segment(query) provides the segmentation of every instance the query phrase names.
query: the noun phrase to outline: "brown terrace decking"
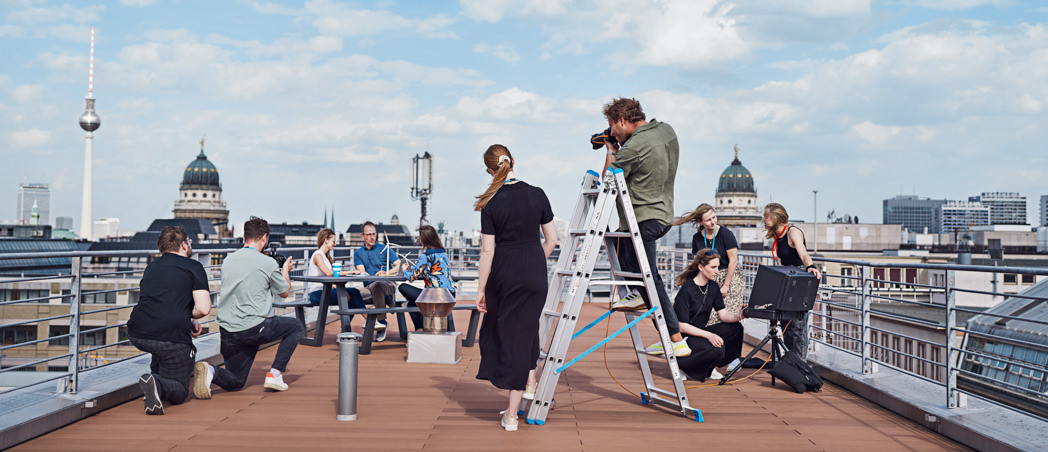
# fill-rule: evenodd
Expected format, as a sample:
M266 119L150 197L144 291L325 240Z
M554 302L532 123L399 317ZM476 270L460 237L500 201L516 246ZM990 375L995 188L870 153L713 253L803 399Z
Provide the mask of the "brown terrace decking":
M691 403L702 411L706 421L700 424L660 408L643 406L609 377L603 352L597 351L565 372L558 387L557 406L543 427L521 424L518 432L503 432L498 423L498 412L505 406L505 393L474 378L479 360L479 348L463 348L463 360L457 365L406 364L406 346L392 330L386 342L376 343L372 355L359 357L358 421L336 422L338 354L332 327L322 347L299 346L284 377L291 389L284 393L263 392L261 384L276 348L260 351L247 389L232 394L216 390L213 400L190 400L183 405L168 405L164 416L144 416L140 398L18 446L13 450L337 450L533 450L537 451L680 450L883 450L967 450L963 446L827 382L821 394L797 394L780 383L773 388L766 371L726 386L689 388ZM635 393L642 389L641 377L627 336L609 342L606 361L616 379ZM603 338L605 328L602 324L574 341L571 357ZM593 320L607 308L589 304L583 307L581 326ZM652 359L653 369L663 377L669 374L663 361ZM456 312L456 324L467 325L469 312ZM641 329L654 343L656 335L648 322ZM621 315L612 316L612 331L626 322ZM661 387L671 387L664 378L657 379ZM353 330L359 330L363 321L356 319Z

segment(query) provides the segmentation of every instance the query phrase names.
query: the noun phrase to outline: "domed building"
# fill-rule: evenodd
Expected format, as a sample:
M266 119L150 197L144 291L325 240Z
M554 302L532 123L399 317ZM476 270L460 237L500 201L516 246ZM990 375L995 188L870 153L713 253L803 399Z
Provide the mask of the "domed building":
M744 167L738 157L739 147L735 146L735 157L731 164L721 173L715 197L717 215L720 225L728 226L758 227L762 219L762 213L758 204L753 177L749 170Z
M221 198L222 189L217 169L207 158L204 152L204 140L201 140L201 150L197 157L185 169L179 191L179 198L175 201L173 211L175 219L206 219L211 221L220 237L227 237L228 212L226 204Z

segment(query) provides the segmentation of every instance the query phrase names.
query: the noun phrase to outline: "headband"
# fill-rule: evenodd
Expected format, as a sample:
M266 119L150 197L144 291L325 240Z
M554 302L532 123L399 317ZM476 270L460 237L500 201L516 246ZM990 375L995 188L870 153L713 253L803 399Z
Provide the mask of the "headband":
M504 154L499 156L497 166L499 168L504 161L509 161L512 159L507 155Z

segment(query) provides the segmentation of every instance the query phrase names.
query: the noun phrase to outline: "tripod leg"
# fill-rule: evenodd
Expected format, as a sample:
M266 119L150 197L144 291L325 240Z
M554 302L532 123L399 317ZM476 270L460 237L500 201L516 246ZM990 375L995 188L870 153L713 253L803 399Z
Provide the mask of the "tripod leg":
M774 340L774 330L770 330L768 335L752 349L750 353L743 359L721 379L718 385L723 385L729 381L735 373L737 373L742 368L743 364L753 357L757 353L761 350L761 348L769 342Z

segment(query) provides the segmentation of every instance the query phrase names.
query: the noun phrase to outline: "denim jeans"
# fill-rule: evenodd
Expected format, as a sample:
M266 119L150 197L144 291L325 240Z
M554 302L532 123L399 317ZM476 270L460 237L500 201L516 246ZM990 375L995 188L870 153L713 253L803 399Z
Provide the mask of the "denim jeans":
M638 226L650 269L653 275L657 294L669 334L673 335L680 332L678 320L657 268L657 240L667 233L671 227L663 225L656 220L646 220L639 223ZM636 258L632 240L628 238L616 239L616 250L622 271L640 273L640 266ZM652 306L646 290L639 290L648 308ZM653 323L657 324L652 316Z
M221 328L220 350L225 362L224 368L217 368L213 383L228 391L237 391L244 387L259 347L279 339L280 343L271 367L283 373L304 331L303 325L293 318L279 317L274 316L267 318L258 325L243 331L231 332Z
M808 335L808 325L809 313L805 312L803 317L798 320L791 320L789 323L783 331L783 341L788 350L792 352L803 360L806 360L809 340Z
M193 373L193 367L195 363L196 348L192 345L173 342L137 338L128 336L129 341L140 350L151 354L150 372L154 377L157 383L157 387L161 400L177 404L183 403L189 395L189 387Z

